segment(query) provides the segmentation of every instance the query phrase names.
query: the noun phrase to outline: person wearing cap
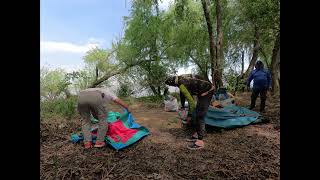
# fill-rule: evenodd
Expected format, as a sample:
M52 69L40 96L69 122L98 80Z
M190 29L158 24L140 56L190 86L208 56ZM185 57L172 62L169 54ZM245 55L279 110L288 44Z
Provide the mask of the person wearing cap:
M106 145L105 141L104 141L106 133L108 129L108 124L106 120L108 112L109 111L107 105L108 102L114 102L124 108L129 112L129 106L120 99L105 88L90 88L80 92L78 96L78 108L77 106L78 111L81 116L82 125L82 129L84 136L84 145L85 149L91 148L93 146L92 142L91 129L92 124L91 123L91 115L98 120L98 130L97 139L94 147L102 147Z
M247 80L247 85L248 89L249 89L251 81L253 80L253 86L251 98L251 103L249 109L251 110L256 107L255 106L258 95L260 95L260 101L261 99L260 108L260 112L264 113L265 111L265 105L267 97L267 91L270 90L271 90L271 74L265 69L263 64L262 61L257 61L255 65L255 69L251 72Z
M182 106L184 107L185 99L186 98L190 107L190 111L193 112L195 109L196 117L196 125L195 129L197 136L192 135L186 140L194 143L188 146L188 149L200 149L204 147L203 139L205 132L205 122L204 118L208 110L215 88L210 82L196 78L191 78L187 76L170 76L165 82L166 85L172 86L179 87L180 93L181 101ZM192 96L197 95L197 102L196 106Z

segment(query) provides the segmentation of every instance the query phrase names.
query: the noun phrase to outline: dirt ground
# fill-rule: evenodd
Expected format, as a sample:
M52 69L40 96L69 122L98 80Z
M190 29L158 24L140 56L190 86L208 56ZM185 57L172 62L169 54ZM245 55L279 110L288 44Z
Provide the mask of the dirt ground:
M109 147L98 149L83 150L82 144L73 144L69 141L71 133L79 131L80 123L78 118L70 121L60 120L53 122L41 122L41 140L40 171L41 175L40 179L196 179L280 179L280 102L279 97L268 97L265 117L269 119L271 123L251 125L241 128L229 130L208 130L205 140L205 148L197 151L188 150L185 138L189 133L182 128L176 112L166 112L161 108L148 108L141 104L135 104L131 106L133 115L138 123L146 127L150 130L151 134L137 143L121 151L117 152ZM236 97L240 106L247 106L250 101L250 94L244 93ZM260 99L257 100L257 106L258 108Z

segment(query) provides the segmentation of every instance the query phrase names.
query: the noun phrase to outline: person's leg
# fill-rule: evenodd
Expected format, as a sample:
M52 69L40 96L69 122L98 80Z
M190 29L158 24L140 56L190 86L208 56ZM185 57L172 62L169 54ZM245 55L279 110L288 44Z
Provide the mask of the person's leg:
M90 111L90 107L86 100L88 98L86 94L80 94L78 100L78 104L77 108L79 113L81 117L82 130L84 137L84 142L85 148L90 148L92 143L91 128L91 122L90 115L91 115Z
M250 108L248 109L253 110L251 109L255 108L256 102L256 100L259 94L259 90L254 88L253 88L251 96L251 101Z
M198 103L199 108L197 114L198 129L197 131L200 141L204 137L206 132L205 127L205 119L204 119L209 107L211 99L213 95L213 92L212 92L205 96L200 96L198 97L199 101L199 105Z
M260 106L260 112L265 112L265 105L267 97L267 90L261 90L260 93L260 101L261 99L260 103L261 101Z
M199 149L204 147L204 144L203 139L205 135L205 116L208 110L213 93L209 93L208 95L200 97L199 95L198 100L197 106L196 117L197 124L196 129L197 127L198 140L192 145L187 147L190 149Z
M190 105L188 102L188 113L187 117L189 121L189 122L188 126L191 131L192 131L191 135L188 136L186 140L186 141L190 142L194 142L198 139L197 128L198 124L196 118L195 114L196 115L197 114L196 111L197 113L198 103L199 103L196 96L193 96L194 101L195 99L196 104L197 104L195 109L194 112L190 112Z
M188 112L188 118L190 118L190 128L192 132L192 134L188 137L187 137L186 141L191 142L195 142L198 138L197 130L198 124L198 123L196 118L193 118L193 114L190 112ZM195 111L197 115L197 111L199 110L197 110L199 106L197 104Z
M92 141L91 130L91 124L90 113L89 106L87 105L78 105L79 112L81 116L82 124L82 131L84 135L84 142Z
M93 116L98 120L99 120L98 125L97 141L96 142L95 147L101 147L105 145L104 140L105 140L105 136L107 132L108 128L108 124L106 120L107 112L105 108L103 100L100 92L96 92L92 98L92 100L93 100L91 105L90 108L91 111Z
M107 112L105 111L103 111L101 110L102 113L99 113L98 118L99 116L99 124L98 122L99 127L98 132L97 141L102 142L104 142L106 133L107 133L108 129L108 124L106 120L106 116ZM103 113L105 114L102 114Z

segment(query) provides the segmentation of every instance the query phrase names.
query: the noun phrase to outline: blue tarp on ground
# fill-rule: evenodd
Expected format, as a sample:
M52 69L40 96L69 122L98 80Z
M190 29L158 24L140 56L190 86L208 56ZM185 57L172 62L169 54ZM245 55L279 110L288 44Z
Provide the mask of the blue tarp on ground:
M122 114L118 112L111 112L111 110L108 114L106 121L109 123L108 127L108 131L105 138L105 141L109 144L115 149L117 150L122 149L128 146L137 142L144 137L150 134L148 129L136 123L132 114L126 111ZM80 133L72 134L71 137L71 141L74 143L78 143L82 141L83 141L83 135L81 131ZM91 129L92 135L92 142L95 143L97 134L97 127ZM98 120L97 120L92 117L92 122L98 122Z
M260 121L260 114L254 111L252 111L246 108L234 105L230 105L228 106L224 106L226 107L220 109L211 107L209 107L208 111L205 117L205 123L208 125L223 128L233 128L240 127L248 125L252 123L256 123Z

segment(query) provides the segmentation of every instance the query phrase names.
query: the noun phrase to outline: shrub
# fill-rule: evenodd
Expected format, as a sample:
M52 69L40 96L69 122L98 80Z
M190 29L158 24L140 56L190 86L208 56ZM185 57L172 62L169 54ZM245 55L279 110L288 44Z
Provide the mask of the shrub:
M61 98L52 100L48 100L40 102L40 115L42 119L46 119L54 117L57 115L59 115L65 118L70 119L75 116L77 111L76 110L77 101L76 97L71 97L67 99L65 99Z

